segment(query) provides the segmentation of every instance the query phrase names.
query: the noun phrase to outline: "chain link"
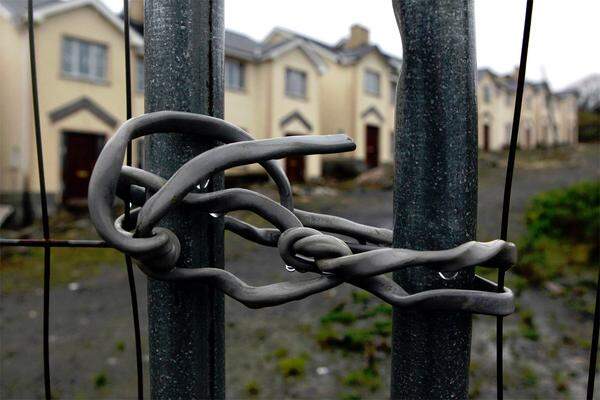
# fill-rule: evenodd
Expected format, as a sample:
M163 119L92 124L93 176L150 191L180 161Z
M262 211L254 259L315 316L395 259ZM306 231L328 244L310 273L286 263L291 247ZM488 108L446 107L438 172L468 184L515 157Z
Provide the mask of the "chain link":
M507 269L516 263L516 249L514 244L500 240L485 243L471 241L452 249L437 251L423 251L390 248L393 234L390 230L359 224L343 218L294 209L290 182L275 160L292 155L327 154L355 150L355 144L345 135L297 136L256 141L244 131L222 120L206 116L179 112L162 111L127 120L107 144L98 159L90 181L89 202L91 218L99 234L106 242L134 258L139 268L151 278L172 281L198 281L218 288L231 297L252 308L272 306L298 300L334 287L346 282L366 290L395 307L425 310L454 310L493 315L507 315L514 311L514 296L508 288L498 294L496 284L476 275L471 289L439 289L410 294L384 274L416 266L427 266L447 279L462 269L478 266ZM223 215L226 229L256 243L277 248L287 270L313 274L310 279L281 282L257 287L248 284L226 270L214 268L183 269L174 267L180 255L180 244L174 232L156 225L169 211L181 202L218 218ZM173 134L202 134L208 139L221 141L223 145L205 152L189 161L167 180L144 170L122 165L128 141L135 138L162 132ZM238 188L202 193L203 185L214 174L232 167L260 162L278 187L280 203L254 191ZM131 213L132 227L125 227L123 215L112 220L112 206L116 196L129 198L136 207ZM251 211L268 221L275 228L260 228L225 214L237 210ZM342 235L351 239L343 240L333 235Z

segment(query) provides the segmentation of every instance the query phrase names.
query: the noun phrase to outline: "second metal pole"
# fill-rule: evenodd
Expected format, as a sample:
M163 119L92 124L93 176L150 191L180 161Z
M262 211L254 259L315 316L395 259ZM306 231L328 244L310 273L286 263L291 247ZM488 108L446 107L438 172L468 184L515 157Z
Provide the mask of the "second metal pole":
M223 118L223 0L145 0L145 111L174 110L192 112ZM174 398L187 399L224 399L224 303L222 293L210 287L194 283L176 283L150 280L148 284L148 303L150 366L150 390L152 399ZM182 205L162 220L160 224L175 232L181 244L181 254L177 268L223 267L223 221ZM202 138L202 131L197 137L165 133L148 137L145 143L145 168L167 179L187 161L217 144ZM221 174L212 177L206 190L217 190L223 188L223 178Z
M476 66L472 0L392 0L401 33L404 53L402 71L399 81L396 117L394 208L394 246L422 250L437 250L450 248L475 238L477 206L477 111L475 93ZM395 399L466 399L468 395L468 373L471 337L471 315L459 312L408 312L394 309L391 397ZM473 268L447 280L427 268L413 268L396 273L394 278L410 293L439 288L469 288L474 278Z

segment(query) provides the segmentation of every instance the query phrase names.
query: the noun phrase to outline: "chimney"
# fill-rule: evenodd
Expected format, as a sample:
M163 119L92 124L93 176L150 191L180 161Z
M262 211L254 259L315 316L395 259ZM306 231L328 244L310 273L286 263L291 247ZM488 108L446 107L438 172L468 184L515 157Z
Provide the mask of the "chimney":
M356 24L352 24L350 31L350 35L345 45L346 48L351 49L363 46L369 44L369 31L366 27Z
M129 0L129 14L131 22L139 25L143 25L144 21L144 0Z

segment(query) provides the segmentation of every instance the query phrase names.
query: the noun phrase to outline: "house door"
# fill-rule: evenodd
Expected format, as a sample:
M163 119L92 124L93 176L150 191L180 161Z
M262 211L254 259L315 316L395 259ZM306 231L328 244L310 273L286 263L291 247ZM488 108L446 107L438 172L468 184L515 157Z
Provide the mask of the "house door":
M300 155L294 156L289 156L285 158L285 168L286 174L291 182L305 182L305 157ZM293 134L288 134L285 136L293 136Z
M379 128L371 125L367 125L366 130L366 164L368 168L374 168L378 166L379 146Z
M483 128L484 128L483 135L483 150L487 152L490 148L490 128L488 124L485 124Z
M86 206L88 187L91 174L97 158L105 142L104 135L70 132L65 132L63 136L64 140L63 169L63 204L71 206Z

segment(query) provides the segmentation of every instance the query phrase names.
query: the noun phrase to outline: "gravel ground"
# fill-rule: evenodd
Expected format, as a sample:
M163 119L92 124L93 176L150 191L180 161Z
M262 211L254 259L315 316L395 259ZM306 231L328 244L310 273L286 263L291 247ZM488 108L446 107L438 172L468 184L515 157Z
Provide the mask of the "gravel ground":
M385 356L378 362L381 386L373 391L349 389L343 382L348 371L362 366L366 360L361 353L325 350L315 340L321 317L337 304L349 301L352 289L346 285L299 302L268 309L250 310L231 300L226 302L227 398L340 398L345 394L360 395L364 398L386 398L389 390L389 357ZM53 390L58 398L135 398L135 367L129 297L125 269L106 264L104 273L69 284L54 287L51 294L50 352ZM519 297L519 314L506 319L506 398L584 398L591 319L572 312L560 299L553 298L544 291L527 289ZM0 399L40 398L43 394L41 352L41 316L42 294L40 289L5 293L3 286L0 305ZM537 193L586 179L598 179L597 146L571 151L560 163L529 162L517 170L513 191L513 203L509 237L514 239L523 232L522 217L528 198ZM359 222L392 228L392 196L390 191L356 190L335 195L305 197L298 202L300 208L339 215ZM296 278L296 274L287 273L275 250L259 247L228 234L227 268L244 279L256 284ZM471 375L471 396L478 398L492 398L495 394L494 334L495 319L477 316L474 321ZM501 207L504 169L483 164L480 174L478 239L485 240L498 236ZM146 278L136 272L140 301L145 372L147 377ZM281 369L281 357L304 359L304 368L298 377L283 376ZM524 311L531 312L540 337L535 340L528 339L519 334ZM7 272L1 269L3 282Z

